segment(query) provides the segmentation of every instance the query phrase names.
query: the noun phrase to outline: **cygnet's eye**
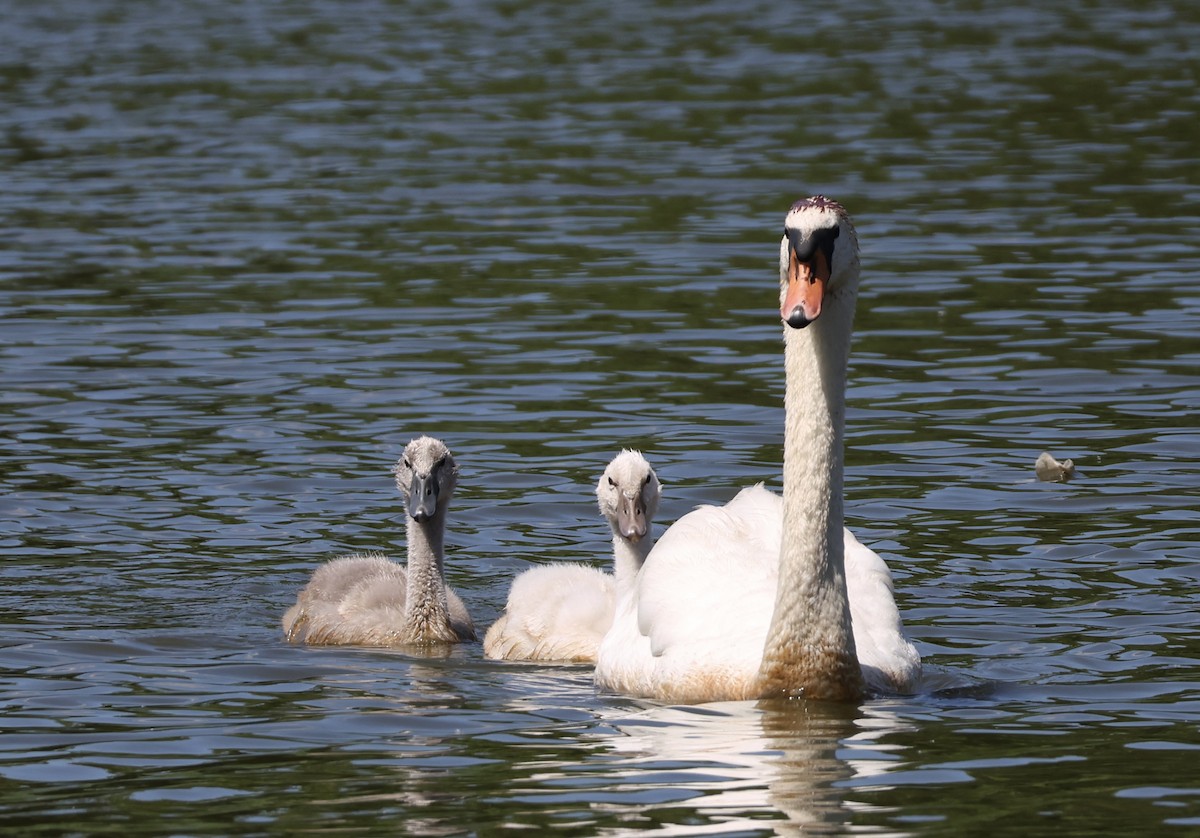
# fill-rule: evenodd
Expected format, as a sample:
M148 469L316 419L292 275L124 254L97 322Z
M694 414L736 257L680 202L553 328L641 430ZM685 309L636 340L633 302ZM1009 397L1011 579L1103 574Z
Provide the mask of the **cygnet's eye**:
M403 457L403 463L404 467L411 470L412 468L411 463L407 457Z
M614 479L610 476L607 478L608 482L608 483L611 487L616 488L617 485Z

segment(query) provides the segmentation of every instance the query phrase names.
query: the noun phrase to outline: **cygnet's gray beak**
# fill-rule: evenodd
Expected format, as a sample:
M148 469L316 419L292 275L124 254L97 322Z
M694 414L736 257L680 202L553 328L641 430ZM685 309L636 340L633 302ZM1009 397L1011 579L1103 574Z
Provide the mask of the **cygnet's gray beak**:
M422 523L430 519L437 512L438 484L433 474L422 475L414 473L410 486L407 504L407 512L417 523Z
M644 506L637 495L630 496L622 492L618 500L616 514L617 528L621 536L635 543L647 534L648 528Z

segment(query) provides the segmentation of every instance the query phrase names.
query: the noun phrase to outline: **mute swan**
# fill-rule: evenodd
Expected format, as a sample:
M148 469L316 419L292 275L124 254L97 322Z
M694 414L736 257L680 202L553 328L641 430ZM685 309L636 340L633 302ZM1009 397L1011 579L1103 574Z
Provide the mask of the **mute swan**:
M594 663L600 641L611 624L615 601L631 584L653 544L651 525L662 490L654 470L639 452L624 450L609 463L595 487L601 513L609 523L613 536L614 576L584 564L559 563L532 568L517 576L511 587L505 613L489 629L484 638L484 654L492 659Z
M669 701L690 703L782 696L857 702L867 685L876 690L910 691L920 673L920 656L904 636L886 564L843 529L843 450L846 373L859 273L858 244L852 222L841 205L821 195L795 202L786 217L780 248L781 314L784 324L786 378L783 499L760 486L747 487L723 507L703 506L682 517L660 538L628 592L619 600L612 626L600 645L595 680L601 690Z
M281 620L288 640L315 645L343 645L392 646L451 643L477 639L473 624L460 597L444 583L443 568L446 510L457 483L458 467L448 448L439 439L420 437L411 441L393 470L397 486L406 502L407 569L378 554L357 554L335 559L319 567Z

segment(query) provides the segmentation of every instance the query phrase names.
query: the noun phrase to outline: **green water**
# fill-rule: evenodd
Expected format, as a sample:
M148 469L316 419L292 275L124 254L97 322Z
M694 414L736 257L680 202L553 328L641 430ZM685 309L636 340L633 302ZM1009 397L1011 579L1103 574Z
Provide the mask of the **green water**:
M20 835L505 834L522 828L566 834L1187 834L1200 828L1200 598L1200 379L1199 13L1190 4L748 4L285 2L134 3L65 1L10 5L0 23L0 779L0 829ZM432 660L383 651L289 647L277 622L316 564L342 552L382 549L401 556L401 514L388 469L412 435L434 432L448 441L464 470L451 515L447 573L482 627L500 613L512 576L537 562L606 562L610 549L591 489L605 462L623 445L643 448L666 486L658 527L761 479L778 489L783 386L775 276L779 230L791 200L823 191L854 214L865 262L848 395L847 524L893 566L898 605L928 667L922 694L845 707L734 704L668 708L595 694L588 669L494 664L473 644ZM1045 449L1076 461L1080 475L1066 485L1036 482L1032 463Z

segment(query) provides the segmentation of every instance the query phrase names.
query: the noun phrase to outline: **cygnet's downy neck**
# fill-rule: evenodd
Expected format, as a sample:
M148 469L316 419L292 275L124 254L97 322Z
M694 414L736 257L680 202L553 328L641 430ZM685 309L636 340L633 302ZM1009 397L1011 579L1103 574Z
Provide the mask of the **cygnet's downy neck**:
M616 523L612 523L613 537L614 574L618 599L630 590L653 545L653 538L649 531L635 543L619 533Z
M444 580L444 543L446 508L440 505L433 516L420 523L406 514L407 552L407 585L404 635L416 642L455 642L457 638L450 625L447 599Z
M761 694L834 700L857 700L864 687L853 641L845 578L843 528L843 461L846 373L854 311L853 295L828 294L821 317L800 330L784 325L786 375L783 508L784 514L779 580L774 611L759 673Z

